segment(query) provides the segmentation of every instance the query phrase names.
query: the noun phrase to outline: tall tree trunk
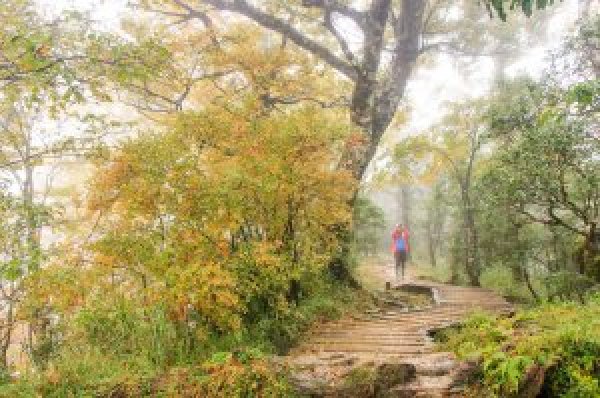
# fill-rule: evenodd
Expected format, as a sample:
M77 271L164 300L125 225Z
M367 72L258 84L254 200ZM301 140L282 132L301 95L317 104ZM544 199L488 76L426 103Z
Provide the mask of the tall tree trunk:
M412 196L411 194L410 187L406 186L402 186L402 218L404 226L410 230L412 226L411 223L411 200Z
M23 164L24 179L22 189L22 199L24 211L25 238L26 240L25 251L23 254L23 262L27 267L24 272L29 273L39 269L40 263L41 246L40 235L40 226L38 222L38 217L35 199L35 182L34 178L35 164L32 163L32 155L33 143L30 131L23 131L24 142L23 143L24 147L22 160ZM46 322L44 322L43 315L40 309L36 309L33 314L33 318L29 320L27 345L31 356L35 341L41 339L46 333Z
M427 212L426 227L426 234L429 259L430 266L435 267L437 266L436 255L436 247L437 243L436 234L440 232L435 230L436 226L440 222L436 219L437 213L435 210L435 203L430 207L429 207Z
M465 266L469 282L473 286L480 286L480 270L478 233L475 218L474 210L468 190L468 185L466 185L462 188L463 212L463 217L465 244Z
M527 269L525 264L523 264L523 269L522 267L523 273L523 278L529 291L533 297L536 302L540 302L540 295L537 293L532 284L529 272Z
M467 271L471 286L480 286L480 275L481 271L479 255L479 239L475 216L475 210L471 196L471 182L476 154L480 146L477 129L475 128L470 133L470 150L469 159L464 179L461 184L461 191L464 207L465 227L467 231L468 238L467 243L467 252L469 253L467 261Z
M454 235L454 240L451 252L452 256L451 263L451 277L450 282L453 284L457 284L461 281L459 269L460 263L460 248L459 248L461 237L457 234Z
M537 292L533 286L530 274L527 265L527 259L525 253L525 246L521 240L521 225L513 223L514 227L515 244L514 246L517 251L517 260L519 269L517 282L524 281L527 288L536 302L540 302L540 296Z
M583 275L587 275L593 278L598 282L600 282L600 232L597 228L596 223L592 222L587 228L588 231L586 235L585 240L579 250L581 254L577 257L579 269L579 273Z
M430 263L431 267L437 267L436 256L435 238L434 237L432 221L428 219L426 231L427 232L428 248Z
M32 154L31 155L32 144L29 132L25 132L23 164L25 178L23 183L22 194L23 206L25 210L24 218L25 222L27 245L27 251L26 255L29 272L38 266L37 261L39 254L40 245L39 236L39 225L38 227L34 198L35 187L34 184L34 166L31 162Z
M551 227L552 241L552 245L553 263L554 265L552 271L557 272L561 270L561 264L563 270L566 266L561 261L561 259L559 245L559 238L555 228Z
M425 1L403 1L400 20L395 28L397 39L390 64L383 76L378 79L379 68L381 53L377 54L377 50L382 51L382 44L385 22L389 16L390 0L375 0L372 5L371 18L369 23L377 28L365 38L365 60L361 69L363 73L359 75L355 83L350 109L353 122L362 128L366 135L366 139L360 147L347 149L342 158L341 165L351 171L357 181L361 181L371 160L375 154L382 136L392 122L404 93L420 50L420 38L422 30L422 21L425 5Z
M513 223L513 233L514 241L512 246L513 250L517 251L516 255L517 255L516 261L511 263L511 268L513 280L518 283L524 282L526 269L524 267L525 257L523 252L524 248L520 240L520 227L517 223Z
M1 361L0 366L5 369L7 369L9 365L8 358L8 351L10 347L12 340L12 336L14 328L14 301L12 297L6 298L8 307L5 316L2 340L0 348Z

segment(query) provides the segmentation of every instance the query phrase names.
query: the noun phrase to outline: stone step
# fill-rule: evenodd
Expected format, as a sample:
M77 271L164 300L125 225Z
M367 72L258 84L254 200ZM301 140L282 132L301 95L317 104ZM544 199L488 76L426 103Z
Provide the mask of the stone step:
M507 305L507 303L502 300L487 300L481 297L475 297L467 299L460 297L445 297L439 301L439 305L447 305L445 306L454 305L463 305L465 306L474 305L482 307L492 306L499 305Z
M392 335L424 335L429 328L430 330L429 324L433 328L437 328L441 325L449 325L458 323L459 319L455 318L444 320L422 322L414 322L409 325L401 326L390 326L386 327L380 326L341 328L330 329L318 331L313 331L309 336L318 336L322 334L342 334L351 336L357 333L363 333L381 335L389 334Z
M458 362L453 354L440 352L427 355L423 355L414 359L410 362L415 366L417 375L428 376L440 376L447 375L454 371L458 367Z
M414 392L425 391L448 391L451 389L454 379L449 375L433 376L429 376L419 375L415 380L403 385L397 387L391 390L394 391L410 391Z
M334 338L342 337L346 338L357 337L382 338L384 339L393 338L421 338L427 334L423 331L414 329L412 330L396 328L380 329L382 328L359 328L351 330L346 330L342 329L336 330L316 331L310 334L310 337L315 338L329 337Z

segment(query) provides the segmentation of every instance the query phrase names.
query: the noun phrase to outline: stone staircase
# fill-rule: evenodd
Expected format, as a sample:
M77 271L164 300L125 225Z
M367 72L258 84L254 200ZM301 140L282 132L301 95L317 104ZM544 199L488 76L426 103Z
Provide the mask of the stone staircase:
M487 312L499 315L510 315L514 308L502 297L493 291L479 288L462 287L429 282L411 282L392 287L391 291L429 291L432 299L429 304L411 307L384 297L379 308L370 310L363 315L331 322L315 327L307 337L305 342L293 350L285 360L292 371L292 381L303 394L318 397L461 397L461 382L474 365L458 362L452 353L435 352L431 333L436 330L459 323L475 311ZM367 380L363 380L363 391L355 390L361 381L349 385L346 380L361 368Z

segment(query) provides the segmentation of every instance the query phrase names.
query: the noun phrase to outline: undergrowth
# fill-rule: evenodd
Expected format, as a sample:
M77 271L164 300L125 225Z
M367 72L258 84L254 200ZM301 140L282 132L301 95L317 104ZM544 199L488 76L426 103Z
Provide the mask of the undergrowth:
M484 315L475 315L460 328L450 329L438 336L441 343L440 349L454 351L461 359L476 359L482 361L482 380L477 387L479 396L500 397L516 397L523 388L528 374L535 369L542 369L545 376L541 389L542 396L589 398L600 396L600 296L595 296L585 304L572 302L544 304L532 309L520 311L514 318L497 319Z
M91 309L81 311L69 327L66 342L50 354L45 366L36 368L13 381L7 379L0 387L1 397L169 397L285 397L292 396L284 374L270 365L269 356L286 352L313 323L336 318L368 302L359 291L331 282L326 282L296 306L275 315L265 316L233 333L224 334L217 331L209 335L195 335L190 325L179 325L170 319L162 307L146 308L138 307L124 300L116 306L96 305Z

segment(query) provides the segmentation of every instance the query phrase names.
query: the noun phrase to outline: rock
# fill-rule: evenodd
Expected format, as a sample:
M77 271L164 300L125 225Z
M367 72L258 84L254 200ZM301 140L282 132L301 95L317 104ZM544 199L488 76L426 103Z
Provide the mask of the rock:
M418 375L431 376L442 376L450 374L453 371L458 368L459 365L454 354L445 352L437 353L423 355L411 362L415 365Z
M323 396L327 396L331 391L329 384L326 380L318 375L313 375L309 373L293 373L287 377L290 384L296 392L302 395L322 397Z
M382 363L377 366L375 372L374 385L374 389L376 396L386 396L384 394L392 387L407 383L415 379L416 375L416 369L415 365L408 363L401 362L399 363Z
M454 373L454 380L451 387L463 387L471 384L481 379L481 358L464 361L459 363Z
M352 369L346 374L341 384L337 386L335 393L330 396L332 397L340 397L347 398L360 397L369 398L374 396L374 369L373 364L366 364Z
M319 356L320 361L321 360L330 361L343 359L347 356L343 353L332 353L330 354L326 354Z
M537 397L540 393L542 389L544 383L545 377L545 369L538 365L532 365L527 371L523 381L520 387L520 390L518 394L518 398L533 398Z
M290 368L294 370L295 371L314 371L317 366L319 365L317 361L318 360L308 358L307 359L301 360L297 360L292 364L290 364Z

